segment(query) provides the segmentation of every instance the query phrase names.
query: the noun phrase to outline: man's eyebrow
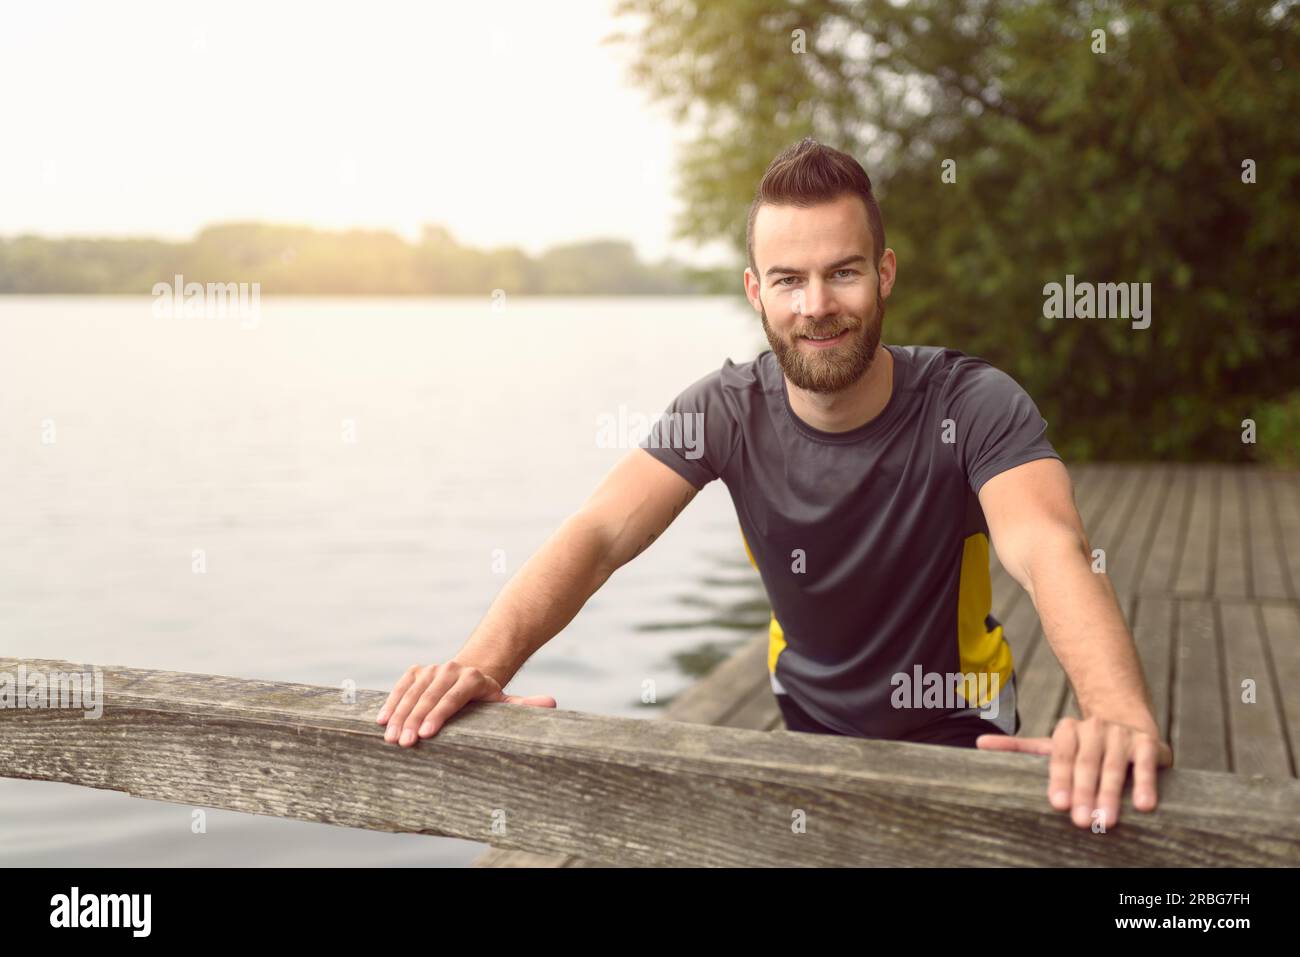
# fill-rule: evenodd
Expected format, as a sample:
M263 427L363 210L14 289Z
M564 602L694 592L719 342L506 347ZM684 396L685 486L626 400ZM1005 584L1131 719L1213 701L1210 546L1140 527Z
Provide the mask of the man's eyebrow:
M867 256L860 254L845 257L830 264L825 267L825 271L833 271L844 266L860 262L867 263ZM790 267L778 266L772 266L765 272L765 276L769 277L775 274L802 274L803 270Z

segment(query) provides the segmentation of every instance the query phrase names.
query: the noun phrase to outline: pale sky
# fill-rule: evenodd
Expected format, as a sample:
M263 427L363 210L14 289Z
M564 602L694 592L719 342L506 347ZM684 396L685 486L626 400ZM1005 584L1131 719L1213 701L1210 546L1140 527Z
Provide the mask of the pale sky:
M413 239L423 223L443 223L461 242L474 246L518 245L533 254L553 243L611 237L632 240L643 259L655 260L668 253L703 265L721 261L722 243L702 250L669 240L675 209L673 161L688 131L674 126L667 109L625 79L631 45L598 43L619 28L635 33L636 20L613 17L614 0L469 0L461 3L372 0L352 3L208 2L55 2L5 4L0 19L0 235L147 235L184 239L209 223L249 219L320 226L389 228Z

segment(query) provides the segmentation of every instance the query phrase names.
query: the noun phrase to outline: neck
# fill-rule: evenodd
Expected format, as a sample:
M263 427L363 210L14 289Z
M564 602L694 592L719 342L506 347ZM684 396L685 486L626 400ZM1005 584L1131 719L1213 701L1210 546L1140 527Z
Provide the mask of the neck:
M844 432L863 426L877 417L883 410L892 395L894 359L882 340L878 346L876 355L866 373L856 382L843 391L831 394L812 393L798 388L786 378L785 383L791 406L800 419L812 427L827 432Z

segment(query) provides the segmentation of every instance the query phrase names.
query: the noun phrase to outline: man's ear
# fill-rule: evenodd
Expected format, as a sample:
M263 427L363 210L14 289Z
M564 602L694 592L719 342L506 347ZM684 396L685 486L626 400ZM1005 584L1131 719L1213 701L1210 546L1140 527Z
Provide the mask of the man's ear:
M749 300L756 313L760 311L761 303L760 304L761 284L757 276L755 276L751 269L747 267L744 273L744 284L746 296Z
M888 298L892 290L896 277L897 263L893 249L887 247L884 251L877 266L881 298Z

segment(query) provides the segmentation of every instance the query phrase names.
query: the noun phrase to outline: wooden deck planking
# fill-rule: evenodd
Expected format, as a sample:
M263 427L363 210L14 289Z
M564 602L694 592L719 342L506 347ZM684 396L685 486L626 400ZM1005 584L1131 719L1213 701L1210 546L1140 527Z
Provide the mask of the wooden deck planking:
M1173 718L1171 724L1171 743L1178 766L1226 772L1231 769L1224 704L1224 680L1220 662L1217 615L1215 604L1207 600L1195 599L1178 602L1174 666Z
M1293 597L1289 592L1286 567L1284 562L1282 532L1270 507L1269 478L1259 470L1251 468L1243 470L1243 486L1246 505L1250 547L1249 551L1252 583L1251 596L1257 599L1285 601ZM1294 533L1300 536L1300 529Z
M1278 706L1279 695L1268 660L1262 625L1256 605L1242 601L1219 603L1225 658L1225 700L1233 772L1245 774L1261 774L1276 778L1292 776L1291 764Z
M1300 608L1295 605L1266 604L1259 607L1266 639L1265 647L1275 678L1274 684L1279 690L1277 701L1281 726L1286 737L1290 754L1292 775L1300 774L1300 702L1296 699L1295 689L1300 686Z
M1104 503L1099 515L1094 518L1088 537L1093 550L1100 548L1105 552L1107 575L1113 579L1111 571L1113 557L1121 554L1133 528L1131 517L1140 503L1149 484L1147 471L1142 466L1126 465L1117 469L1119 480Z
M1162 514L1162 507L1167 495L1171 471L1166 465L1137 466L1140 488L1138 496L1131 504L1131 511L1123 521L1122 535L1116 539L1114 547L1106 551L1106 569L1118 595L1124 595L1136 591L1142 567L1150 551Z
M1218 529L1214 581L1214 595L1220 598L1249 598L1251 591L1249 580L1252 560L1248 538L1249 534L1241 468L1222 465L1214 469L1218 477Z
M1300 484L1300 476L1292 472L1266 472L1264 477L1270 505L1277 533L1276 539L1279 565L1284 575L1289 598L1293 601L1300 600Z
M1184 546L1174 576L1174 590L1177 594L1193 597L1210 595L1214 567L1216 500L1219 474L1210 467L1193 470L1193 487L1191 509L1184 535Z
M1139 576L1137 586L1139 593L1156 594L1172 592L1174 574L1182 548L1194 479L1193 471L1185 466L1174 466L1171 471L1159 520L1149 553Z

